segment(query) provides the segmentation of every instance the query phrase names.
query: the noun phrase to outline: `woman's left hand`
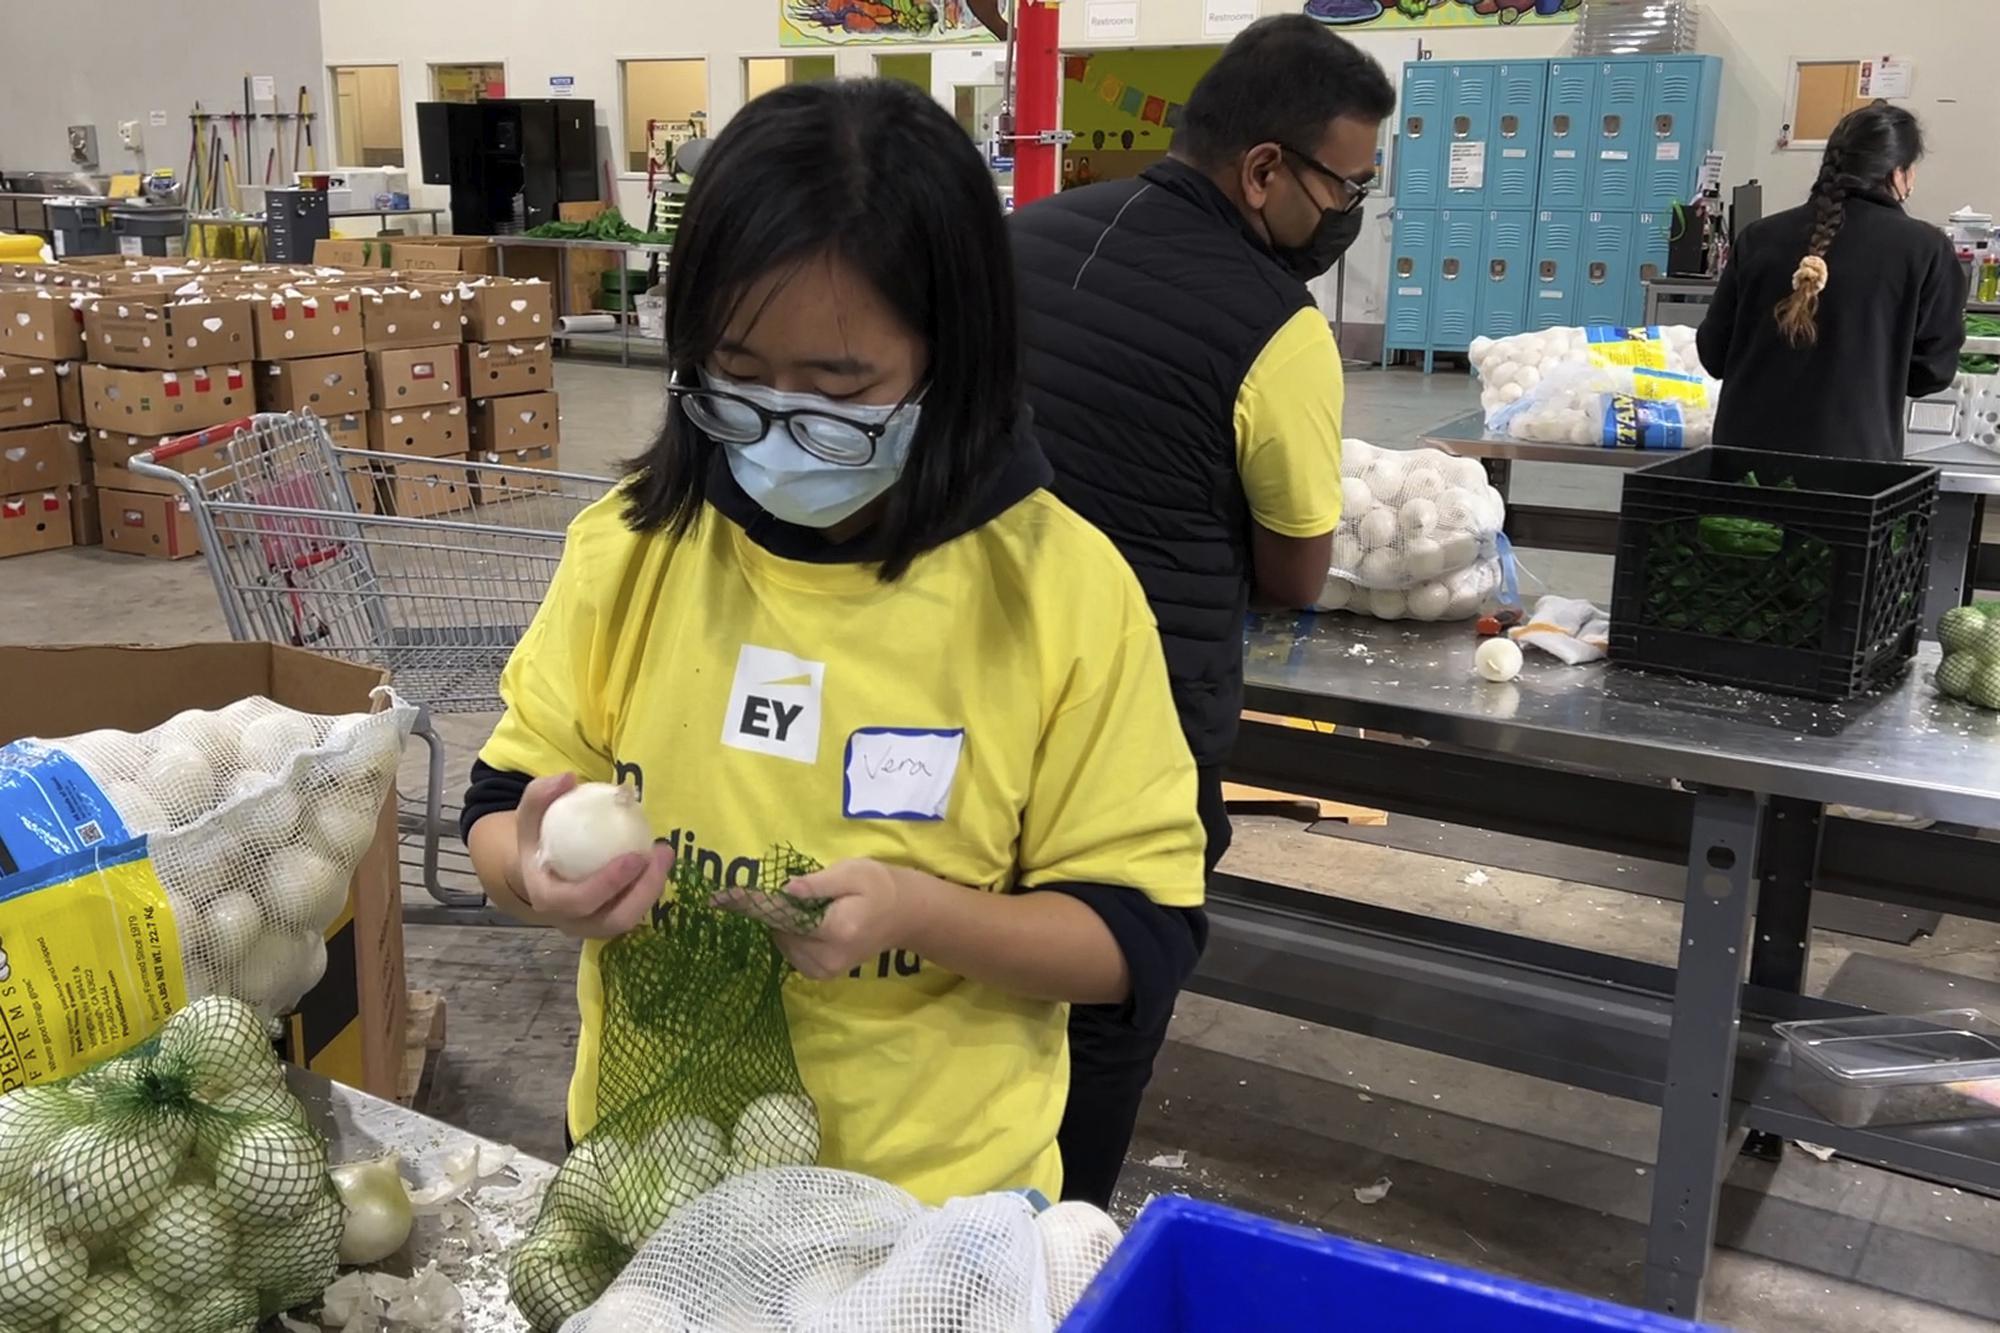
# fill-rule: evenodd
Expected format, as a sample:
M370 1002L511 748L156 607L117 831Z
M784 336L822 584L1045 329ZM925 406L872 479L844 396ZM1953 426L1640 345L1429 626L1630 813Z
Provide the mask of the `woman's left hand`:
M801 901L829 904L818 925L807 934L793 933L760 908L755 891L734 890L715 896L715 905L773 924L773 938L786 959L802 974L815 981L836 978L888 950L909 946L927 878L871 859L852 859L790 881L782 892Z

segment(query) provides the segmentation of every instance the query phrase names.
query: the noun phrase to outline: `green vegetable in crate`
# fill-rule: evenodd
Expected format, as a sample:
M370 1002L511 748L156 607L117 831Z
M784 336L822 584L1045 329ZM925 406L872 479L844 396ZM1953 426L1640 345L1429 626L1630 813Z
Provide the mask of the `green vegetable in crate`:
M277 1086L282 1075L260 1021L248 1004L213 995L196 1001L170 1018L157 1039L62 1082L17 1089L0 1099L0 1330L41 1329L58 1320L63 1330L170 1330L174 1333L233 1333L260 1317L317 1297L332 1279L340 1236L340 1205L327 1178L324 1144L306 1128L303 1109Z

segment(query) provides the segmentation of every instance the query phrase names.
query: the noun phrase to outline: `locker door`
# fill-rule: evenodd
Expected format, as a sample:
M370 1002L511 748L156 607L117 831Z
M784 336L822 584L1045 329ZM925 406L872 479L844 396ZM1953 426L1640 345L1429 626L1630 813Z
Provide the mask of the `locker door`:
M1397 203L1404 208L1431 208L1439 204L1443 188L1447 76L1446 67L1430 62L1405 65L1394 169L1397 177L1392 184Z
M1639 156L1650 147L1643 133L1646 112L1649 62L1641 58L1601 61L1596 103L1591 124L1591 179L1585 203L1588 208L1600 210L1630 210L1638 207Z
M1388 287L1388 310L1384 339L1385 350L1422 350L1427 340L1432 268L1436 237L1436 215L1435 211L1398 208L1392 212L1392 249Z
M1627 298L1634 281L1633 238L1635 216L1629 213L1591 212L1584 217L1575 322L1581 325L1620 325L1626 322Z
M1507 62L1494 68L1494 94L1486 172L1486 203L1495 208L1523 210L1532 209L1536 201L1540 167L1542 107L1548 77L1547 62Z
M1583 208L1589 181L1591 121L1595 107L1599 62L1585 59L1560 59L1549 62L1540 157L1541 180L1538 201L1542 208L1566 210Z
M1527 315L1528 327L1535 330L1575 324L1576 281L1581 245L1582 214L1571 210L1541 210L1536 214Z
M1491 210L1486 217L1476 308L1475 328L1478 334L1495 339L1522 332L1527 328L1528 282L1534 233L1534 213L1529 210Z
M1701 158L1711 145L1720 62L1711 57L1687 56L1652 61L1641 163L1640 208L1662 211L1690 199Z
M1637 215L1633 252L1633 277L1623 322L1629 326L1644 324L1645 282L1666 276L1668 237L1672 214L1667 211L1655 212L1642 212Z
M1467 62L1449 66L1448 102L1446 111L1445 188L1439 203L1476 209L1490 183L1485 176L1494 110L1496 66L1485 62ZM1456 188L1450 187L1453 176L1473 183Z
M1436 351L1464 351L1474 335L1478 299L1483 212L1478 209L1439 209L1438 216L1428 345Z

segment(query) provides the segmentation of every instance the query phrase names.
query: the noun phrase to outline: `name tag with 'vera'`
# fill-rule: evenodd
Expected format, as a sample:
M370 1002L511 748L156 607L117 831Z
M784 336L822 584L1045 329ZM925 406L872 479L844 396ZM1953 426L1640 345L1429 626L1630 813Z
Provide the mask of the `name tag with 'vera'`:
M846 817L936 821L945 817L965 738L964 729L926 729L881 727L856 729L849 737L844 761L843 810Z

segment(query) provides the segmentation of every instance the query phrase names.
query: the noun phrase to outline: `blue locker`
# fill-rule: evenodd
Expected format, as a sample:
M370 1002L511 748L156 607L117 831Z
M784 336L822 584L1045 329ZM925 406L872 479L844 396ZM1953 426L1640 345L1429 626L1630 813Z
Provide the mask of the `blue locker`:
M1428 345L1432 351L1463 352L1477 332L1476 322L1484 213L1476 207L1438 210Z
M1387 313L1384 337L1384 365L1388 364L1392 351L1426 350L1429 318L1431 273L1436 240L1436 215L1435 211L1399 208L1392 210L1392 250L1387 288Z
M1627 297L1634 284L1634 214L1624 212L1594 211L1584 216L1575 319L1578 325L1620 325L1626 323Z
M1398 205L1409 208L1436 207L1441 200L1445 167L1446 109L1448 86L1447 68L1435 62L1417 62L1404 66L1400 114L1392 188Z
M1527 320L1530 330L1575 325L1576 285L1582 245L1582 215L1574 210L1543 210L1537 211L1532 253L1533 270L1529 284Z
M1488 141L1485 202L1494 209L1533 210L1539 185L1542 137L1542 108L1548 76L1547 61L1503 62L1494 67L1494 101Z
M1485 173L1494 114L1496 65L1489 62L1457 62L1448 66L1445 151L1445 187L1439 204L1475 208L1482 202L1487 184ZM1465 177L1477 183L1456 189L1450 186L1455 161L1465 166Z
M1652 148L1645 131L1650 60L1634 57L1599 62L1597 94L1590 137L1590 181L1584 206L1597 210L1632 210L1638 208L1640 157Z
M1498 339L1527 330L1528 287L1536 219L1532 210L1513 210L1491 210L1486 214L1476 309L1475 329L1479 335Z
M1664 210L1657 212L1642 212L1637 215L1633 253L1633 272L1625 315L1622 322L1629 326L1644 324L1644 282L1666 276L1669 228L1672 220L1672 212Z
M1599 61L1586 59L1557 59L1549 62L1542 120L1543 134L1540 150L1540 189L1537 203L1544 209L1582 209L1585 205L1589 183L1590 145L1598 79Z
M1701 159L1712 146L1721 69L1719 56L1677 56L1651 61L1638 207L1662 212L1691 198Z

